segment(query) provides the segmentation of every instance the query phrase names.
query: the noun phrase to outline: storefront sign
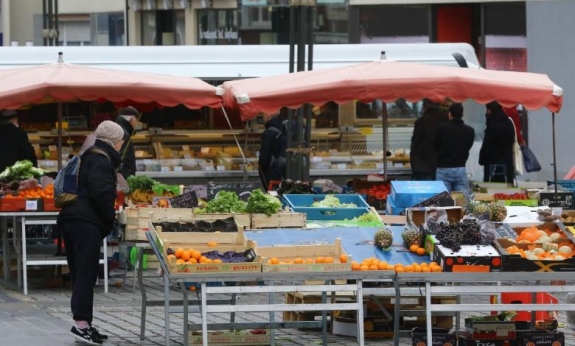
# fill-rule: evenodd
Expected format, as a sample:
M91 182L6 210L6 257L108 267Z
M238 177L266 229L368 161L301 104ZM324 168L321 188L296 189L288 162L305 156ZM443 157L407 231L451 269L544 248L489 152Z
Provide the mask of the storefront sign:
M245 7L256 6L267 6L267 0L242 0L241 2L241 6Z
M225 29L214 30L210 31L211 30L201 31L200 29L200 39L218 39L237 40L238 38L238 32L236 31L232 31L232 29L225 28Z

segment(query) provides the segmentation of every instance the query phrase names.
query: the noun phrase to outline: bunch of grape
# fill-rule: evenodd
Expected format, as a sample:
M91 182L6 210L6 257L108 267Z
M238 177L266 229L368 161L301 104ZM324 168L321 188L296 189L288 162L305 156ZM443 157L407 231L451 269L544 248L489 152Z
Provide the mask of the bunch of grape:
M440 244L454 251L458 251L461 249L461 245L476 245L481 243L481 235L479 226L475 220L464 220L461 222L449 224L443 223L439 225L440 230L436 233L436 237Z

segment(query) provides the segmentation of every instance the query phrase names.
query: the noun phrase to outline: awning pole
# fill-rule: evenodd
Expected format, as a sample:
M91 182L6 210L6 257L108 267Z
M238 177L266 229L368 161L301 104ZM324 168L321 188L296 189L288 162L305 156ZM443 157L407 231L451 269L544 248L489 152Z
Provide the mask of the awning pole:
M57 158L58 166L58 170L59 172L62 168L62 116L62 103L58 103L57 108L57 117L58 121L57 136L57 150L58 160Z
M556 150L556 146L555 125L555 114L553 111L552 116L552 135L553 155L553 163L554 177L555 195L554 197L556 201L557 199L557 169Z
M234 130L227 114L224 107L222 105L221 109L226 119L229 126L238 148L242 157L243 163L243 182L247 182L248 177L247 170L247 161L242 148L236 135L233 131Z

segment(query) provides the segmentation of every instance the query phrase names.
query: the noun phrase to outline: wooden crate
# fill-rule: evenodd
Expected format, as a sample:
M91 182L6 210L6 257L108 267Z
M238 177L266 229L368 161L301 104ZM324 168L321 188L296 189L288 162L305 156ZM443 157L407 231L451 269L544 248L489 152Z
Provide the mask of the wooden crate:
M249 229L251 224L251 218L250 214L226 213L196 213L192 216L194 220L219 219L225 219L233 217L240 228L245 229Z
M209 331L208 338L208 344L211 345L225 346L252 345L271 345L271 330L265 330L265 334L251 334L249 330L245 333L242 333L234 331ZM188 340L190 345L203 345L203 341L201 332L194 331L190 331L188 335Z
M321 303L322 293L312 292L288 292L285 296L285 304L317 304ZM311 321L315 320L316 316L321 316L322 311L283 311L283 321ZM355 299L354 293L339 292L335 292L336 298L341 298L345 297L351 299ZM330 293L327 296L327 301L332 301ZM326 314L331 315L330 310Z
M159 249L170 273L187 273L224 272L261 272L261 257L259 256L252 262L230 263L203 263L195 264L189 263L177 264L175 260L171 261L166 252L169 247L175 251L179 247L187 249L192 248L203 253L210 251L216 250L222 253L229 251L240 252L246 251L254 247L253 242L247 240L242 229L239 229L237 233L226 232L224 233L203 233L161 232L161 227L155 227L150 223L149 228L153 238ZM216 247L210 247L206 244L211 241L215 241L218 243Z
M255 247L256 252L263 257L262 272L319 272L342 271L351 271L351 258L345 252L341 244L341 239L337 238L335 244L315 245L304 245L288 246L266 247ZM308 260L315 260L319 257L331 257L334 263L294 263L295 259ZM273 264L268 261L272 258L276 258L281 262L278 264ZM347 258L347 262L341 264L340 259L341 254Z
M137 241L148 241L145 233L148 229L150 220L154 222L169 221L187 221L193 218L193 212L191 208L128 208L124 210L125 225L124 240Z
M250 229L281 228L306 228L306 213L284 212L278 212L280 213L273 214L269 216L265 214L261 214L257 213L251 214Z

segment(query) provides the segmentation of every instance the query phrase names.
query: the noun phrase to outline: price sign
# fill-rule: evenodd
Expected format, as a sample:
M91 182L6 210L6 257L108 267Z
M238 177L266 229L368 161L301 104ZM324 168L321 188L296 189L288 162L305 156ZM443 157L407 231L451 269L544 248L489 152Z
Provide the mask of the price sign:
M207 185L208 194L207 192L208 200L213 199L221 191L232 191L236 192L241 200L247 201L252 191L256 189L261 188L261 183L257 182L252 183L250 182L239 182L241 183L230 182L226 183L222 182L212 182Z
M173 209L174 208L193 208L198 206L198 198L195 191L191 191L181 195L170 198L170 203Z
M37 211L38 209L38 200L26 200L26 211Z

